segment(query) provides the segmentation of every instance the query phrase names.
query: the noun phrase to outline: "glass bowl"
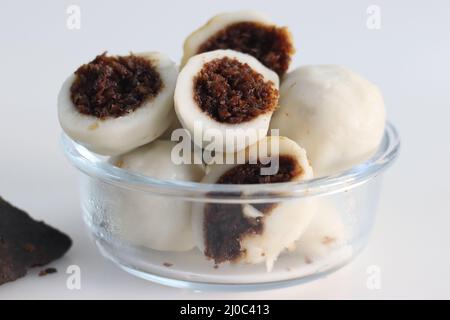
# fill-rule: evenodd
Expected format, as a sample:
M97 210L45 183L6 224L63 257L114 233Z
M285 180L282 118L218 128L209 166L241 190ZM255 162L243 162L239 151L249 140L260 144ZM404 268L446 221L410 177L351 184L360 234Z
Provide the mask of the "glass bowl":
M85 222L96 244L103 255L131 274L165 285L197 289L219 288L233 290L237 288L252 289L286 286L312 280L330 273L345 265L360 252L367 242L374 220L381 186L382 174L398 155L400 144L398 133L392 124L387 123L383 139L377 152L371 159L337 175L300 182L252 185L224 185L164 180L160 180L124 170L110 164L107 157L96 155L63 134L62 141L64 151L71 163L81 172L80 179L81 206ZM166 204L170 204L170 208L181 208L185 214L191 214L190 208L206 203L221 204L295 204L302 208L307 203L314 203L315 214L304 232L294 246L280 255L269 272L264 263L252 264L235 263L215 265L213 261L206 259L202 251L194 247L188 251L165 251L155 250L153 245L147 245L150 237L160 235L164 230L163 221L155 221L151 210L157 210L160 218ZM134 203L142 201L148 204L148 212L137 211ZM168 211L163 215L170 215L175 213Z

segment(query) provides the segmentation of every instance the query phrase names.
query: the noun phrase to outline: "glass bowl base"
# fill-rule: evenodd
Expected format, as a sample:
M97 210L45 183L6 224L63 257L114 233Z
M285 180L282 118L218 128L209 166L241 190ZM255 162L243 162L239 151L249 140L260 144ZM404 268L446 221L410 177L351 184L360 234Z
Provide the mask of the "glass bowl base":
M264 265L225 265L216 269L210 261L198 264L196 272L191 263L184 268L176 268L168 263L161 262L161 259L137 259L135 254L131 259L122 255L126 250L114 246L100 238L95 238L95 242L102 255L128 273L151 282L167 286L198 291L256 291L290 287L322 278L338 270L350 262L355 257L356 252L348 248L332 255L319 262L308 264L301 263L291 264L297 256L285 255L280 257L275 268L271 272L267 272ZM181 256L176 260L183 261L197 259L201 256L195 249L189 252L177 253L172 253L173 256ZM211 272L205 272L205 265L207 265ZM169 261L170 255L165 257ZM292 267L286 267L289 263ZM122 253L117 256L117 252ZM251 277L245 276L251 274Z

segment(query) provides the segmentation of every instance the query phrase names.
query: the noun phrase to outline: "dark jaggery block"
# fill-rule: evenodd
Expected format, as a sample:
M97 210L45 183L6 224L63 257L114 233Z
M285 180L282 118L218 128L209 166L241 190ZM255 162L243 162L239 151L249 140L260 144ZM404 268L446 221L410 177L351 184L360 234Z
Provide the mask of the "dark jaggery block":
M34 220L25 212L11 205L0 197L0 285L7 282L16 280L21 277L25 276L28 268L43 266L64 255L71 246L72 242L68 236L42 222Z

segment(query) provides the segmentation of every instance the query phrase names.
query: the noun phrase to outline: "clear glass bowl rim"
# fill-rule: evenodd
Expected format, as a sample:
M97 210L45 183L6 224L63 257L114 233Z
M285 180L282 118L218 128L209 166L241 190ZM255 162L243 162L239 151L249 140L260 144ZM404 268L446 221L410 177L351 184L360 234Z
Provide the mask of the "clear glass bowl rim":
M76 142L63 133L61 138L63 150L71 163L82 172L91 177L119 187L148 193L163 196L180 198L192 201L215 202L245 202L257 203L282 201L288 199L322 196L346 191L365 183L378 175L393 163L399 152L400 146L400 139L397 131L392 123L387 121L383 138L377 151L370 159L347 170L335 175L317 178L305 181L272 184L238 185L208 184L204 183L173 180L164 180L152 178L147 176L118 168L114 166Z

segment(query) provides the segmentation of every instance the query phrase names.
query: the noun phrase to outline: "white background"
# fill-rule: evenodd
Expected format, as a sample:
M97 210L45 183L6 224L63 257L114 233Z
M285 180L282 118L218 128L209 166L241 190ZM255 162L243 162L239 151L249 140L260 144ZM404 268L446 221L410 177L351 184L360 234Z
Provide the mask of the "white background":
M58 274L40 278L32 270L27 277L0 287L0 299L17 298L168 298L277 299L306 298L450 298L450 35L450 6L448 1L281 1L182 1L2 1L0 10L0 195L29 212L34 216L62 229L74 239L74 246L63 259L51 264L59 269ZM111 53L125 53L129 51L158 50L167 53L175 60L180 60L182 43L187 34L218 12L237 9L257 9L271 15L277 23L289 26L294 35L298 51L293 65L331 63L347 65L379 85L384 93L389 118L398 126L403 142L400 158L386 175L375 229L367 248L354 262L327 278L301 286L269 291L234 293L207 292L201 293L159 286L133 277L121 271L99 255L89 239L82 223L78 201L76 173L63 156L59 143L60 130L56 115L56 95L63 80L80 65L107 49ZM67 290L65 269L73 263L82 268L82 290ZM81 9L81 30L66 29L66 9L69 4L78 4ZM369 30L366 26L366 9L373 3L381 8L381 30ZM366 285L367 268L372 265L380 266L381 274L381 289L369 290Z

